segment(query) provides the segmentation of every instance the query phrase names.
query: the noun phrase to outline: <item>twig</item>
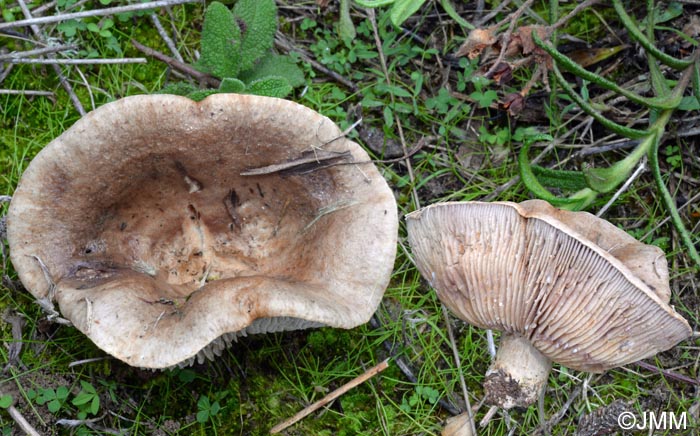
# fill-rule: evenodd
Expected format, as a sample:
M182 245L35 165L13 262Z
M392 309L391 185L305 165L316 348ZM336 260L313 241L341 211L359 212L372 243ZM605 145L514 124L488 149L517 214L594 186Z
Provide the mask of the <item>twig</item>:
M371 8L366 11L372 27L375 42L379 56L381 66L387 85L390 85L391 83L384 53L382 47L382 42L378 30L375 11ZM416 188L415 187L415 177L410 160L406 159L405 162L411 185L411 191L415 209L420 209L420 203ZM404 156L408 156L408 152L401 122L395 110L393 113L399 136ZM392 107L395 107L395 98L393 93L389 93Z
M42 48L18 52L14 52L7 54L0 55L0 61L4 61L19 58L26 58L30 56L42 55L52 53L68 50L72 50L78 47L75 45L55 45Z
M78 112L82 116L86 114L86 112L79 99L73 90L71 85L61 70L60 66L53 64L52 67L58 78L61 85L68 94L71 101ZM35 24L29 25L35 37L45 43L46 39L40 28ZM30 20L33 19L31 13L24 0L18 0L18 3L25 17ZM3 24L14 24L18 22L13 22L11 23L0 23L0 29ZM52 58L56 55L49 53L47 57ZM28 20L20 20L24 22Z
M351 389L361 384L387 368L388 366L389 359L385 359L384 361L369 369L363 374L330 393L320 400L310 405L287 420L273 427L270 431L271 435L279 432L294 424L305 417L336 399Z
M535 0L526 0L516 11L508 15L509 26L507 30L501 35L502 45L500 52L497 58L489 69L484 75L486 77L491 77L495 71L503 61L509 45L508 43L514 30L519 18L534 1ZM500 23L496 26L500 27Z
M622 193L626 191L629 187L646 169L646 157L643 157L635 171L615 193L605 205L600 209L596 215L597 217L601 217L614 203L619 197Z
M159 34L177 61L185 63L182 57L178 51L176 46L174 42L167 33L160 21L157 14L153 13L149 15Z
M295 46L285 35L280 32L277 32L275 38L275 45L279 48L288 53L291 52L295 53L306 63L312 66L313 68L330 77L334 80L342 84L354 92L359 92L359 88L356 84L337 73L327 68L315 60L303 50Z
M580 386L577 386L569 396L566 401L562 408L551 417L547 422L543 423L543 426L535 432L532 436L536 436L546 431L551 428L555 425L559 423L569 410L575 399L581 394L582 390Z
M69 369L70 368L81 365L100 361L104 360L111 359L111 356L101 356L103 357L98 357L85 359L74 361L68 364Z
M635 364L646 370L655 372L659 373L665 377L688 384L696 386L700 386L700 380L689 377L679 373L659 368L655 366L644 361L636 361Z
M88 65L111 64L123 64L140 63L142 64L147 63L147 59L143 58L116 58L110 59L106 58L84 59L64 59L52 58L46 59L24 58L12 58L7 60L4 62L15 64L30 64L61 65Z
M551 28L556 29L560 27L565 25L569 20L577 15L581 10L586 9L600 2L600 0L588 0L578 4L572 11L552 25Z
M25 90L18 90L0 89L0 95L17 95L40 96L48 96L53 97L55 94L49 91Z
M6 409L10 415L17 424L27 435L32 436L41 436L31 425L24 417L15 407L11 405L11 406Z
M62 14L35 18L31 18L31 15L24 20L20 20L11 22L0 23L0 30L3 29L51 23L95 16L101 16L127 12L152 9L160 7L199 2L201 0L160 0L147 3L138 3L122 6L108 8L96 9L74 13ZM28 8L25 17L29 12Z
M408 363L406 363L403 357L399 355L397 355L393 345L386 339L383 343L384 348L389 352L394 360L394 362L399 368L406 378L412 383L417 384L418 380L413 371ZM442 408L453 416L457 416L463 412L447 401L444 397L440 397L437 402ZM383 329L384 327L381 323L376 315L373 315L370 319L370 326L374 329ZM406 252L406 253L410 258L410 253ZM403 244L400 244L403 249Z
M446 325L446 327L456 366L458 371L460 383L462 389L466 407L466 412L468 415L469 424L473 435L477 435L474 419L474 415L471 406L468 392L462 369L461 362L454 337L454 336L447 309L444 304L441 304L443 315Z
M131 42L134 47L148 56L153 57L169 65L173 68L194 78L201 84L203 84L213 88L218 88L220 85L220 80L212 76L199 71L187 64L179 61L162 53L141 44L137 41L132 39Z

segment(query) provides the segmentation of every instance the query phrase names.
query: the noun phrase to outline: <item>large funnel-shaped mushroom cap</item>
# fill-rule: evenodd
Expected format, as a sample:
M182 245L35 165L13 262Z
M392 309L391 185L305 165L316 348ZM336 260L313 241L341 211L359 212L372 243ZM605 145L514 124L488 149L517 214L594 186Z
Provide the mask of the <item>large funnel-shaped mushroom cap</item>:
M351 328L367 321L378 305L392 272L397 232L396 206L391 190L360 146L346 139L331 121L306 107L287 101L256 96L219 94L198 102L175 96L161 95L129 97L106 105L89 114L42 150L27 168L14 195L8 214L8 235L13 263L24 285L38 298L46 298L50 290L37 258L45 264L56 285L56 297L61 313L105 351L134 366L155 368L167 367L190 360L220 336L230 340L232 332L256 332L322 325Z
M502 331L526 339L546 357L573 369L598 372L645 358L671 347L692 334L688 323L669 306L668 272L664 255L658 248L642 244L611 224L588 213L561 211L538 199L519 203L484 203L476 202L435 204L407 216L408 235L418 268L436 290L441 300L458 316L473 325Z

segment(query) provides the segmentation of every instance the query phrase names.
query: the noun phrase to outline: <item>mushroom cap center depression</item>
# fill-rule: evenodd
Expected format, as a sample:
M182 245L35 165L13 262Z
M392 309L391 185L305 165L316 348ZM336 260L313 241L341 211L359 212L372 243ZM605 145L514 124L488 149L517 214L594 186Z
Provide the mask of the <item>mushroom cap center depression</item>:
M150 156L137 164L143 167L132 181L93 222L82 246L72 259L72 278L84 281L93 278L103 281L111 268L126 268L154 277L165 299L184 298L209 281L259 275L272 276L283 280L304 281L309 273L308 263L313 254L317 232L323 232L325 226L322 220L313 222L325 194L333 190L333 181L320 172L312 177L314 189L309 191L305 185L310 182L308 173L304 178L274 174L250 177L238 175L247 168L241 162L221 162L203 155L194 163L167 156Z

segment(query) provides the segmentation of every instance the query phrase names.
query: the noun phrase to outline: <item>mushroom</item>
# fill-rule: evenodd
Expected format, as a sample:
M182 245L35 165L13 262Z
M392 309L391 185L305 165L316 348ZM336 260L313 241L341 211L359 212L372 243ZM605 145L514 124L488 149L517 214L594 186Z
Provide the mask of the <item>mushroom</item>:
M130 365L147 368L167 368L214 356L239 335L322 326L350 328L366 322L379 304L392 272L398 227L396 206L392 191L358 144L346 139L335 124L309 108L284 100L250 95L218 94L199 102L173 95L151 95L128 97L103 106L87 115L47 146L32 161L22 176L8 211L8 236L12 261L24 286L41 302L57 301L61 314L103 350Z
M473 325L502 332L499 350L486 375L484 386L487 402L504 408L525 407L535 401L544 388L553 361L580 371L599 372L643 359L670 348L691 335L689 324L668 304L670 297L666 259L659 248L641 243L617 227L588 213L558 210L541 200L530 200L522 203L500 202L459 202L436 204L407 215L408 238L418 269L436 291L441 301L461 319Z

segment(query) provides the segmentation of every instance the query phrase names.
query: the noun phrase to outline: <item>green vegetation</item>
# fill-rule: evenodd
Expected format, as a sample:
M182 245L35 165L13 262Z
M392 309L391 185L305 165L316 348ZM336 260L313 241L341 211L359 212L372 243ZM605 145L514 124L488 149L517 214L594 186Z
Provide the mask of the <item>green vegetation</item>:
M161 53L169 53L149 14L157 16L188 65L221 83L215 87L191 77L176 77L170 66L150 58L148 64L61 66L61 70L87 110L128 95L170 91L200 99L212 92L242 92L283 95L322 113L346 129L361 117L363 122L349 135L370 153L395 192L401 215L437 201L494 200L519 201L538 196L563 206L598 212L618 193L605 217L640 240L663 247L671 268L674 307L698 330L700 297L693 248L698 246L700 231L698 143L686 133L698 128L700 77L697 58L698 34L691 23L700 10L688 3L620 2L592 5L546 34L518 33L521 26L550 24L572 12L578 2L536 2L518 12L514 1L478 27L474 25L502 2L485 2L488 9L476 16L476 2L346 1L323 7L312 1L298 2L241 0L180 5L153 11L89 18L39 26L45 36L77 47L56 54L61 59L140 57L130 40L146 42ZM409 260L403 222L394 275L373 323L350 330L321 329L242 338L217 361L164 372L142 371L109 358L75 329L50 323L18 281L9 260L4 259L0 304L2 341L0 362L9 364L0 377L0 434L10 434L16 426L8 411L12 403L41 434L268 434L268 429L390 356L390 368L282 433L290 435L438 435L450 414L465 407L446 322L455 330L455 345L472 406L481 404L483 375L490 362L486 332L443 314L441 304ZM688 413L688 434L699 428L690 411L697 410L697 341L696 337L646 362L656 370L630 365L601 374L584 374L555 365L541 409L551 435L572 435L584 417L604 412L618 400L639 405L637 413L647 410ZM81 117L50 66L4 63L0 88L21 91L50 91L52 95L0 94L0 195L11 195L31 158ZM495 415L479 435L545 434L537 406ZM473 59L453 55L477 27L504 37L513 21L506 70L483 77L498 56L501 45L487 46ZM0 45L10 51L24 51L44 46L28 42L31 32L22 28L23 35L0 33ZM616 47L584 69L571 61L574 52L586 50ZM92 10L119 2L58 0L59 11ZM0 0L4 22L24 17L16 2ZM646 161L648 169L623 188L633 171ZM532 36L528 54L517 42ZM489 409L482 405L475 414L478 423ZM413 380L400 369L397 359L412 371ZM74 421L72 426L56 424L60 420ZM35 1L28 4L33 9L46 2Z
M277 26L275 0L240 0L235 5L232 11L220 2L211 2L205 13L201 41L201 56L194 67L221 80L218 89L200 89L191 84L183 82L167 86L161 92L187 96L193 100L198 101L213 93L245 93L282 98L287 96L295 88L305 83L303 75L292 57L270 53Z

